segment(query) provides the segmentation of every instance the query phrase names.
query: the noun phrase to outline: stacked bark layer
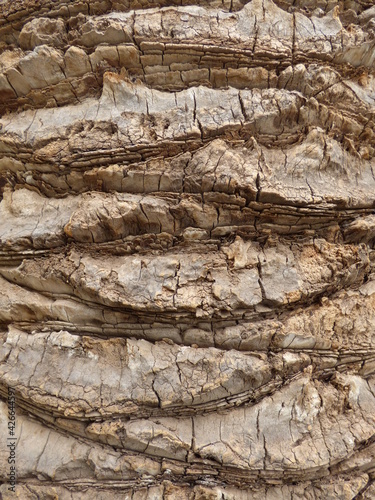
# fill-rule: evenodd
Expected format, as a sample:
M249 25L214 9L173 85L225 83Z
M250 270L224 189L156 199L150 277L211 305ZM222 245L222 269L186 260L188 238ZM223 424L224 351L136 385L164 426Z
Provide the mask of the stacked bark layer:
M0 436L8 435L7 388L17 390L17 493L19 498L246 499L331 499L373 498L375 462L375 250L375 120L375 8L367 1L308 0L132 1L55 2L1 1L0 54L0 318ZM6 442L4 437L0 455L1 495L10 499Z

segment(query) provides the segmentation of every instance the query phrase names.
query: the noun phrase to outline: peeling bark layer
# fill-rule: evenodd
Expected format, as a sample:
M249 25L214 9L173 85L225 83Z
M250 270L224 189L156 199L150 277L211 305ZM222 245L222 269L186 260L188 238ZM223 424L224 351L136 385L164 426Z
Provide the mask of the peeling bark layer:
M55 1L0 1L0 431L0 497L11 498L7 444L9 388L16 390L17 498L102 499L372 499L375 494L375 274L375 137L374 133L375 87L375 9L370 1L308 0L181 0Z

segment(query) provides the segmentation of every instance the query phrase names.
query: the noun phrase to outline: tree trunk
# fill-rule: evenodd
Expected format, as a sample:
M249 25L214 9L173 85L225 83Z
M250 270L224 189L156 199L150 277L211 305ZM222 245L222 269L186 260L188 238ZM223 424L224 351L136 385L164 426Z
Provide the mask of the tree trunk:
M375 102L375 7L366 0L102 0L92 1L0 1L0 187L0 484L0 498L41 499L240 499L375 499L375 331L375 280L373 273L375 230L374 106Z

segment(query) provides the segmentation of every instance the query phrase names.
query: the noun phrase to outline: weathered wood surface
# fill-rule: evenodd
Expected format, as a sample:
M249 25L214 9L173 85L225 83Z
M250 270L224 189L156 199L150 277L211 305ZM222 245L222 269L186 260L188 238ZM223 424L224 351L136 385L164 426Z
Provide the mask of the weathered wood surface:
M100 499L369 499L374 498L375 447L375 128L375 8L371 0L230 0L2 1L0 7L0 397L0 497L15 498L8 490L7 395L9 386L17 391L17 498Z

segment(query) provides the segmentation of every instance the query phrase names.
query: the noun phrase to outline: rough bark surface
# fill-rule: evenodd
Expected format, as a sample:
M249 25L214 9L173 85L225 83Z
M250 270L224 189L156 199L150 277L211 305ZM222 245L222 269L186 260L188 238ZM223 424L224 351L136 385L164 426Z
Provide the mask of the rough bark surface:
M2 0L0 4L0 435L0 497L6 499L166 499L343 500L375 498L375 158L375 6L367 0L100 0L96 1ZM8 489L8 387L16 389L17 483L15 494Z

